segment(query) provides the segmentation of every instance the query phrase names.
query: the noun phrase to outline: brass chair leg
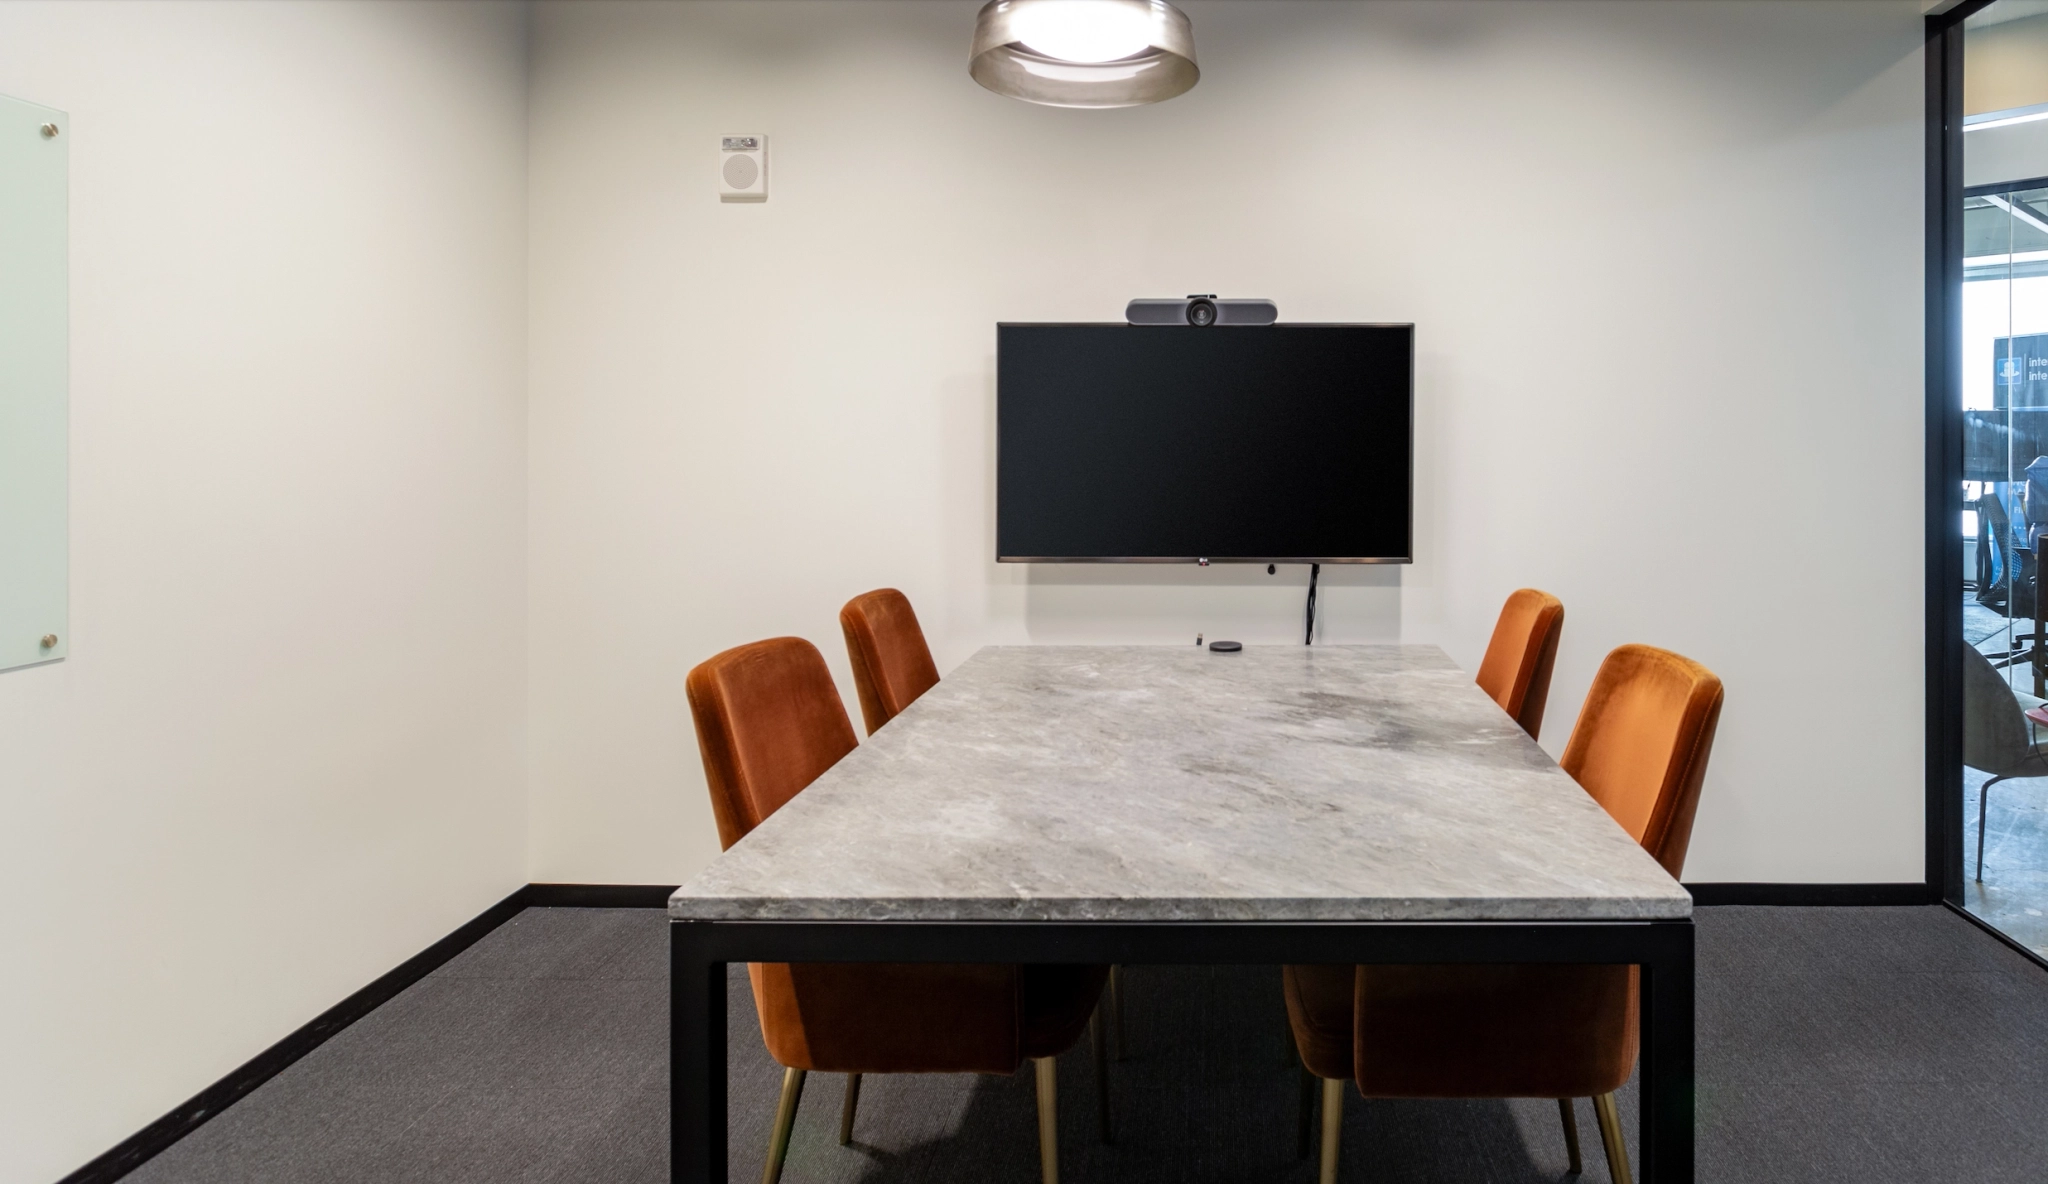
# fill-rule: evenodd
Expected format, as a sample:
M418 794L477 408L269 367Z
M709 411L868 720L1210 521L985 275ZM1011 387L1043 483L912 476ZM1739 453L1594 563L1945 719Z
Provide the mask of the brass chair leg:
M1047 1184L1058 1184L1059 1177L1057 1125L1057 1063L1054 1057L1032 1058L1035 1071L1042 1183Z
M839 1144L844 1146L850 1143L858 1102L862 1078L860 1073L850 1073L847 1078L839 1131Z
M1632 1184L1632 1177L1614 1093L1596 1096L1593 1101L1613 1184Z
M1115 1060L1121 1062L1127 1059L1126 1027L1121 980L1122 976L1120 966L1111 965L1108 982L1114 1028Z
M1343 1111L1345 1081L1341 1079L1323 1079L1321 1095L1322 1112L1319 1184L1336 1184L1339 1146Z
M1106 1145L1112 1142L1112 1128L1109 1087L1108 1048L1102 1002L1099 1001L1089 1020L1089 1033L1094 1065L1100 1141Z
M762 1184L778 1184L781 1174L806 1074L804 1069L786 1068L762 1177Z
M1582 1175L1583 1167L1573 1099L1561 1097L1558 1102L1569 1160L1569 1172L1573 1175Z
M1303 1063L1299 1069L1298 1122L1298 1159L1306 1160L1310 1154L1319 1079Z

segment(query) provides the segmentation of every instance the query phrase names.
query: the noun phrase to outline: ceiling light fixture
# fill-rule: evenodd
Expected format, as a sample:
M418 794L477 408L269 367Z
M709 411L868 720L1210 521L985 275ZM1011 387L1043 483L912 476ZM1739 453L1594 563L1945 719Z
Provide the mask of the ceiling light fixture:
M991 0L978 14L969 72L979 84L994 92L1041 105L1090 108L1139 106L1172 98L1192 88L1199 79L1190 21L1166 0Z
M1997 112L1965 118L1963 131L1967 133L2039 121L2048 119L2048 105L2016 109L2012 112Z

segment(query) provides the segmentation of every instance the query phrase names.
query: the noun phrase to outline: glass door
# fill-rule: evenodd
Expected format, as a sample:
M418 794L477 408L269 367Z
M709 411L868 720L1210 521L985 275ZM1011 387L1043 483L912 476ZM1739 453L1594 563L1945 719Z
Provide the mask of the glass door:
M2039 554L2048 533L2048 187L1977 192L1965 199L1961 382L1964 417L1963 623L1964 637L1964 907L2035 951L2048 956L2048 635L2048 600L2041 592Z

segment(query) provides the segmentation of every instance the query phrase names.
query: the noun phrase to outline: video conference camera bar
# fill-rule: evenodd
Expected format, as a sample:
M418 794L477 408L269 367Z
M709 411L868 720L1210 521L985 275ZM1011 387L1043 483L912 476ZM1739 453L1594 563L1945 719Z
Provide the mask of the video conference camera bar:
M1127 304L1126 321L1133 325L1183 325L1201 327L1216 325L1272 325L1277 319L1277 306L1271 300L1219 299L1213 294L1193 294L1183 299L1134 299Z

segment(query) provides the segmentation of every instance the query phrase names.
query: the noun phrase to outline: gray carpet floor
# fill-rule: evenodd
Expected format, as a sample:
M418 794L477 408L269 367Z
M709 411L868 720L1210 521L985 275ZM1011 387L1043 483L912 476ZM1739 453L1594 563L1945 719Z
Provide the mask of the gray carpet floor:
M367 1181L655 1182L667 1180L666 932L658 911L530 909L129 1176L134 1184ZM2048 974L1945 909L1710 908L1699 910L1699 1179L1718 1182L2041 1181L2048 1165ZM1128 1059L1112 1067L1118 1141L1107 1148L1094 1140L1092 1073L1085 1046L1061 1059L1063 1164L1067 1181L1313 1181L1313 1164L1295 1159L1295 1071L1283 1061L1277 972L1271 968L1139 967L1127 969ZM1029 1077L870 1077L851 1148L835 1141L843 1077L814 1073L799 1112L786 1181L1036 1183L1033 1094ZM1565 1149L1552 1102L1368 1102L1351 1096L1346 1106L1342 1179L1355 1182L1554 1181L1565 1176ZM742 970L732 987L731 1180L756 1181L780 1073L763 1052ZM1589 1182L1607 1180L1589 1104L1579 1103ZM1633 1151L1633 1087L1622 1098Z

